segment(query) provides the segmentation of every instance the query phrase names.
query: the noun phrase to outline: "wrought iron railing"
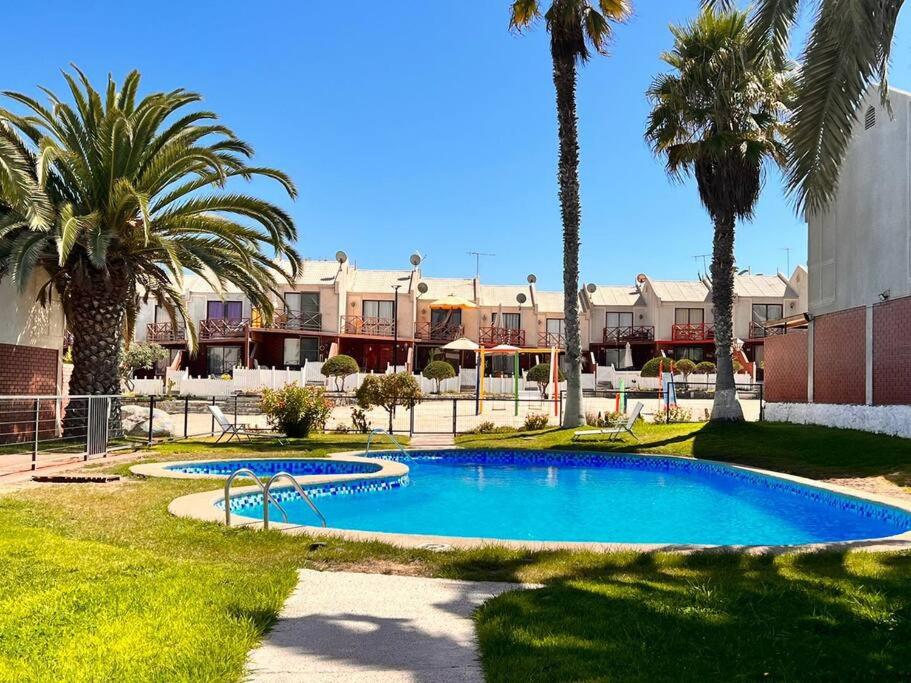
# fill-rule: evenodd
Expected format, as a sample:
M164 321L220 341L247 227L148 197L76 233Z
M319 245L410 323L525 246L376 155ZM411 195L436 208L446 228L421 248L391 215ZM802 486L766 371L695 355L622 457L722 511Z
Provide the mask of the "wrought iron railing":
M773 327L769 327L751 320L749 330L749 339L759 339L771 336L782 335L787 333L787 326Z
M603 342L606 344L619 344L628 342L643 341L654 341L654 326L619 326L615 327L605 327L603 330Z
M541 332L539 334L538 345L544 347L550 347L565 348L566 344L565 334L552 332Z
M175 325L170 322L161 322L157 323L147 323L147 340L155 342L164 342L181 341L186 339L186 328L182 325Z
M521 347L525 345L525 331L521 329L515 329L491 326L480 328L480 332L479 341L481 345L488 346L492 346L504 344Z
M199 322L199 335L200 339L215 339L244 337L246 333L246 329L250 324L250 319L204 319Z
M714 341L714 326L702 322L697 324L676 324L672 325L672 341L689 341L693 342Z
M341 316L341 322L340 329L342 333L348 334L378 336L391 337L394 335L394 324L393 320L389 318L369 317L354 315Z
M435 341L448 342L464 336L464 326L452 323L433 323L426 321L416 323L415 334L415 338L427 341Z

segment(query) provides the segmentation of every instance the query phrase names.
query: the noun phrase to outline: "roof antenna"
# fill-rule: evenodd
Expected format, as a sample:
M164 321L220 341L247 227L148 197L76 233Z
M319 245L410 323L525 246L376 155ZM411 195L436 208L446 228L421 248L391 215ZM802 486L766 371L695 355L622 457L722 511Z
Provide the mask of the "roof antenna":
M706 258L711 254L700 254L693 256L695 262L698 264L698 261L701 257L703 268L703 273L707 275L708 273ZM701 273L699 277L701 280Z
M468 255L475 257L476 263L476 278L480 279L479 278L479 271L480 257L495 257L497 254L474 251L467 251Z
M786 275L790 276L791 272L790 265L790 257L791 247L785 247L780 249L786 252L787 266Z

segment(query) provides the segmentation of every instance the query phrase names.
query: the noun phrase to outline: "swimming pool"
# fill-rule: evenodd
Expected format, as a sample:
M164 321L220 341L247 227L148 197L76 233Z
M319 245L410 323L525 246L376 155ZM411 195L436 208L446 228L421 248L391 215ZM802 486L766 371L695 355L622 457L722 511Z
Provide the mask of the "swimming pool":
M246 459L188 462L165 466L165 470L186 474L218 476L228 476L239 469L244 468L261 477L269 477L279 472L286 472L295 476L338 474L364 474L377 472L382 468L380 463L328 459L324 458L291 458L287 459Z
M377 532L532 541L725 545L786 545L882 538L911 531L911 513L897 508L718 463L671 457L518 451L456 451L415 453L404 461L411 470L406 477L307 487L332 528ZM314 515L292 488L273 489L292 523L310 525L315 523ZM249 493L231 497L232 512L255 519L262 518L262 495ZM272 519L279 519L277 509L270 509Z

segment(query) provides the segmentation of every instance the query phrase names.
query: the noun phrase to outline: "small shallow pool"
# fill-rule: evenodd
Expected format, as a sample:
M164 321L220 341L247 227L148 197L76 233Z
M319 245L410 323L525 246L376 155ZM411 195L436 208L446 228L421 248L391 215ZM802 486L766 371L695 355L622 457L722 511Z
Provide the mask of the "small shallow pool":
M331 528L395 533L516 540L721 545L785 545L883 538L911 530L911 515L904 510L717 463L669 457L521 451L457 451L417 453L403 461L411 468L407 478L341 485L308 487ZM313 513L291 488L274 489L293 524L315 524ZM238 515L262 518L262 495L250 494L232 497L231 506ZM290 461L277 461L274 470L285 469ZM277 509L271 509L272 519L280 519Z
M310 459L244 459L194 462L168 466L164 469L185 474L194 474L218 476L227 476L242 468L250 469L257 476L268 477L282 471L297 476L337 474L359 474L374 473L382 469L379 463L312 458Z

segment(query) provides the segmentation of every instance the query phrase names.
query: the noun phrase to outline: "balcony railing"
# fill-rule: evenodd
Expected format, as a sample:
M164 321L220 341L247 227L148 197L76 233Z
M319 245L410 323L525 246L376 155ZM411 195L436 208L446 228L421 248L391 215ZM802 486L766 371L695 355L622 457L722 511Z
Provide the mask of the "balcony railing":
M542 347L549 347L566 348L566 339L564 334L552 332L539 332L538 344Z
M449 342L464 336L464 326L452 323L443 323L434 324L427 321L416 323L415 335L417 339L428 341L434 341Z
M702 323L697 324L676 324L672 325L672 341L702 342L709 341L714 341L714 329L713 325Z
M342 333L348 334L393 337L394 335L394 325L393 320L389 318L367 317L356 315L341 316L341 322L340 329Z
M147 340L155 342L165 342L182 341L186 339L186 331L183 325L175 325L169 322L147 323Z
M503 344L521 347L525 345L525 331L520 329L513 329L498 327L482 327L480 330L480 344L484 346L494 346Z
M603 343L608 344L622 344L627 342L646 341L654 341L654 326L620 326L618 327L605 327L603 330Z
M759 339L771 336L782 335L787 333L787 326L775 327L768 327L760 323L751 320L749 330L749 339Z
M267 329L294 330L321 331L322 327L321 313L303 312L305 313L295 313L281 312L274 315L271 325L261 325Z
M204 319L199 322L199 335L200 339L212 339L235 338L244 337L246 333L246 329L250 324L250 319Z

